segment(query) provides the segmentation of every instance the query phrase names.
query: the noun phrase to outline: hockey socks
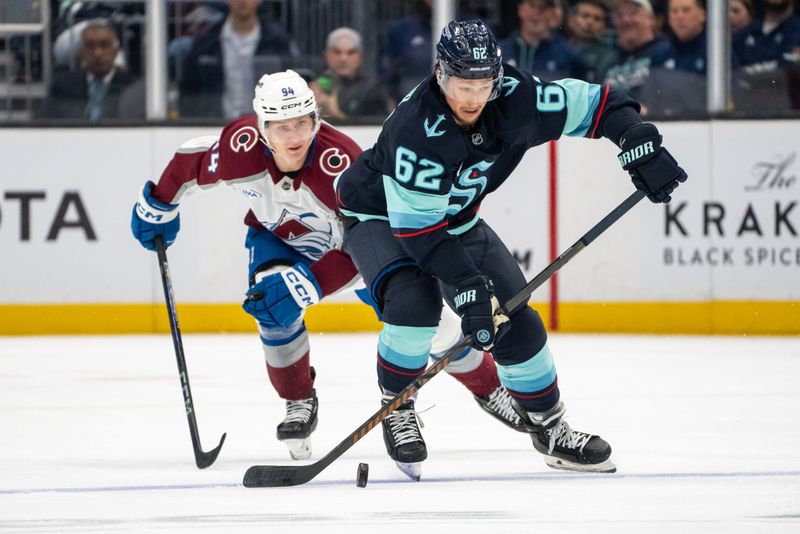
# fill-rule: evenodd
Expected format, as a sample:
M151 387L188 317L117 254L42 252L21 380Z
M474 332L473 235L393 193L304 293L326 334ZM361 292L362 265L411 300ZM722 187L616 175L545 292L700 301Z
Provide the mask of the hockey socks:
M267 370L270 381L276 391L281 398L289 400L298 400L311 397L313 386L313 380L311 371L309 353L307 352L298 361L286 367L276 367L267 363Z
M476 396L487 397L493 393L500 384L494 360L490 353L474 351L464 359L476 357L478 364L472 370L461 372L450 369L453 368L458 369L462 361L457 361L449 365L444 369L451 376L460 382Z

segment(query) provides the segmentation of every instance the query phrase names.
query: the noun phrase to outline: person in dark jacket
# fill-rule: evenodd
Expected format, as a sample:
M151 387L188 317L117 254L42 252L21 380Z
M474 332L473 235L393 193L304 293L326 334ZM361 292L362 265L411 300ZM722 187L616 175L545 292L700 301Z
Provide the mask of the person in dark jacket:
M324 55L326 70L310 84L324 118L329 119L334 122L345 122L352 119L370 118L381 123L393 108L390 100L382 85L365 71L363 64L363 47L361 34L349 27L339 27L328 34Z
M228 16L197 36L190 52L184 61L183 76L180 82L181 102L181 112L182 116L237 118L252 111L253 87L262 74L282 70L291 66L300 53L297 46L286 31L260 14L259 9L262 0L226 0L229 10Z
M765 0L763 4L764 10L763 18L757 19L733 36L733 50L742 66L759 64L764 68L787 65L800 61L800 18L794 14L794 5L792 0Z
M500 43L504 58L510 64L522 70L547 80L569 77L583 80L587 79L587 65L578 52L558 33L551 28L554 17L555 0L519 0L517 10L520 22L519 29Z
M137 80L134 76L114 64L119 50L119 41L116 33L110 23L105 19L93 19L87 23L81 34L81 43L78 53L80 69L68 70L55 73L48 97L38 115L43 118L60 119L84 119L94 121L120 118L119 110L121 94Z
M668 22L670 30L670 39L673 49L670 59L667 63L667 67L700 75L705 75L707 67L706 29L706 13L705 0L669 0L668 17Z
M656 21L651 0L620 0L614 7L614 24L617 35L617 44L620 60L606 71L605 83L626 91L642 104L642 115L646 115L651 107L656 103L643 94L655 70L662 69L672 53L672 47L667 39L658 35L656 31Z

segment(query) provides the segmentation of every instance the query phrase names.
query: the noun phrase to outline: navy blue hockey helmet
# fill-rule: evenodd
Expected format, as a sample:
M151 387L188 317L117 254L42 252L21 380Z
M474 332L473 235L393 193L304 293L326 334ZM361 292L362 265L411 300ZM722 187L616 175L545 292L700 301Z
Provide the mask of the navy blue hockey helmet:
M439 41L436 46L437 54L437 63L439 70L438 80L441 87L446 93L444 81L446 77L453 76L465 79L479 79L492 78L496 87L490 99L496 97L503 74L501 51L497 41L490 29L481 20L470 20L468 21L451 21L442 31Z

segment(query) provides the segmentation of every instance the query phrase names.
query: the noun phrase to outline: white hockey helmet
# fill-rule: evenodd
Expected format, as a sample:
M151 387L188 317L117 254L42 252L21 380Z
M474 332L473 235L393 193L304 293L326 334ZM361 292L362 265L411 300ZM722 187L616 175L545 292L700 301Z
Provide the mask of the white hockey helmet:
M304 79L298 74L291 70L262 76L256 85L253 106L258 118L258 127L264 141L269 145L266 130L269 123L273 121L279 121L307 115L311 115L314 120L314 135L318 129L320 122L319 114L314 94Z

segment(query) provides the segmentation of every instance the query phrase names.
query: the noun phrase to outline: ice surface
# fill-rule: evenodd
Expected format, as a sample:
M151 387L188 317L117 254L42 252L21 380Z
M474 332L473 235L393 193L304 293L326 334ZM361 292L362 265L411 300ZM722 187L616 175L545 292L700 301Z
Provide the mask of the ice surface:
M199 471L194 463L170 336L161 336L0 338L0 532L354 532L478 532L689 533L800 532L800 342L797 338L602 336L553 335L550 339L572 427L600 434L612 444L618 473L610 475L564 473L547 468L525 435L515 433L483 413L464 388L442 373L425 386L417 399L429 452L419 484L406 479L386 456L379 430L370 434L308 484L294 488L246 489L240 485L245 469L254 464L291 462L286 448L273 437L284 406L268 384L257 335L184 335L184 343L200 432L205 451L214 447L224 431L229 434L215 465ZM321 421L313 437L315 461L329 451L377 409L379 396L375 376L375 334L351 335L312 335L312 362L316 369ZM355 487L357 463L369 462L369 485L363 489Z

